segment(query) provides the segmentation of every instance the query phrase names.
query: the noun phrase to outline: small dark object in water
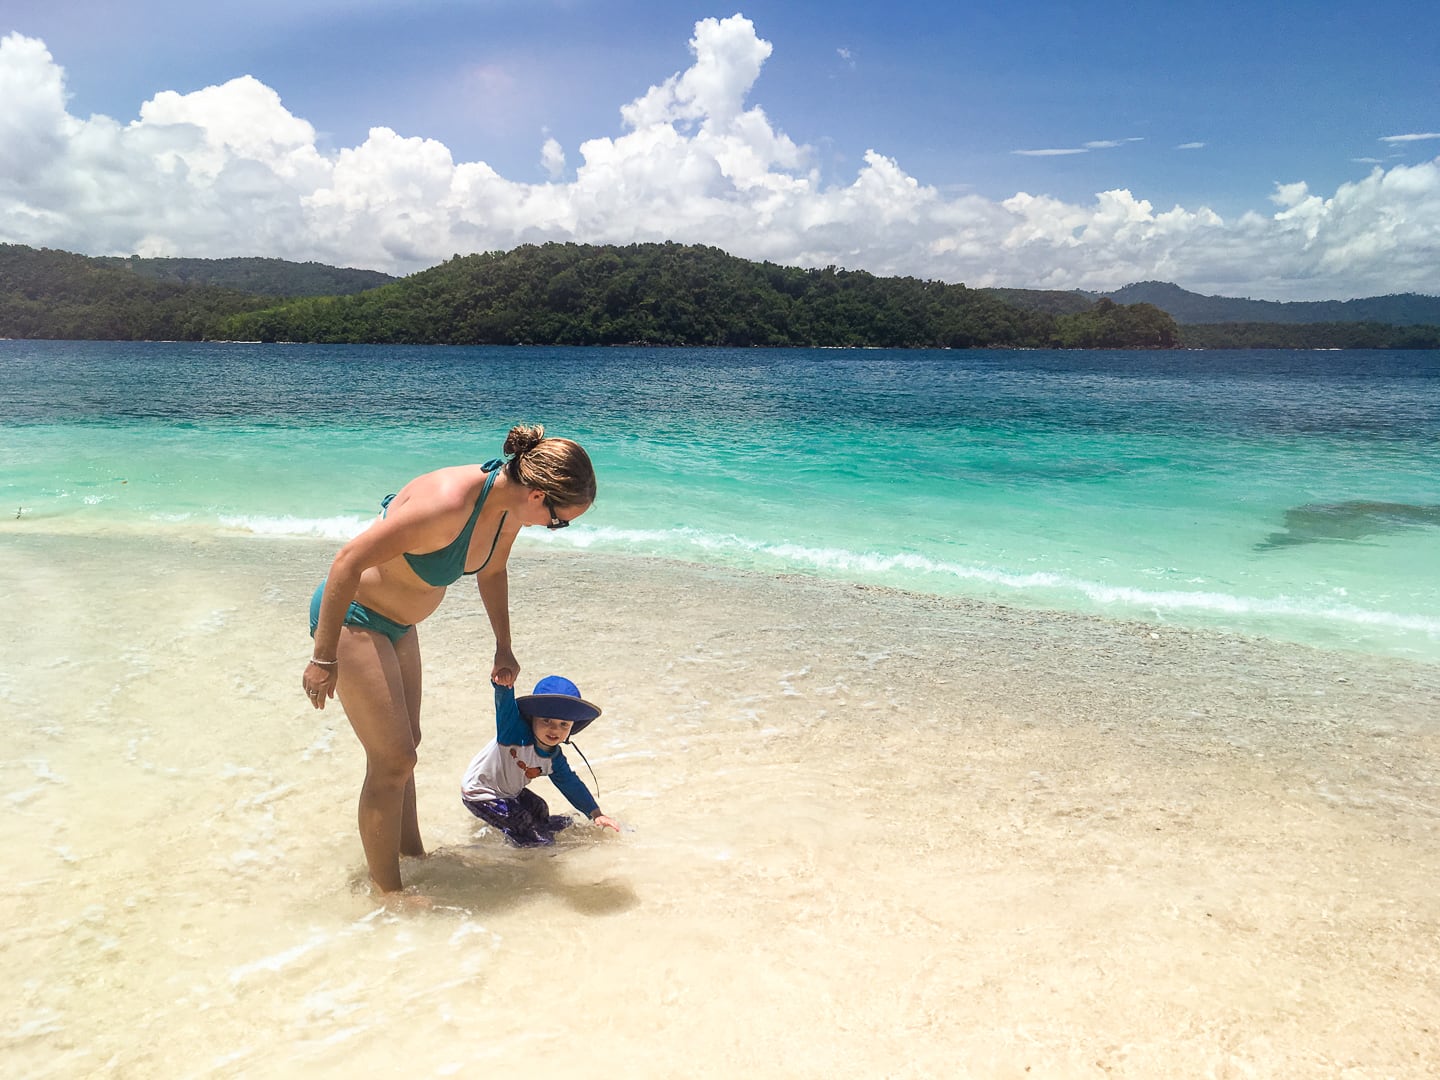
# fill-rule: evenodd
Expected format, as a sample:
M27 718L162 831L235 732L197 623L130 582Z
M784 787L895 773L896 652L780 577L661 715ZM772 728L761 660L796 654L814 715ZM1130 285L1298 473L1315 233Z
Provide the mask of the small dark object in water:
M1354 500L1336 503L1314 503L1292 508L1285 512L1285 531L1273 533L1255 546L1261 551L1309 543L1357 541L1376 535L1423 527L1440 527L1440 506Z

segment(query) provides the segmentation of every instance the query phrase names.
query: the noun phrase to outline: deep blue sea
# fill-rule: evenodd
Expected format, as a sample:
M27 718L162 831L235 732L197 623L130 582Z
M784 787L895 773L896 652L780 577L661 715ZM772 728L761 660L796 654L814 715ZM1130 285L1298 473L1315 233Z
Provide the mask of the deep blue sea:
M346 538L367 523L382 496L429 468L495 457L511 424L534 421L584 444L598 466L599 500L575 528L521 540L824 577L924 593L1237 632L1440 661L1440 352L1304 351L1121 352L510 348L0 341L0 533L42 529L125 535L158 531Z

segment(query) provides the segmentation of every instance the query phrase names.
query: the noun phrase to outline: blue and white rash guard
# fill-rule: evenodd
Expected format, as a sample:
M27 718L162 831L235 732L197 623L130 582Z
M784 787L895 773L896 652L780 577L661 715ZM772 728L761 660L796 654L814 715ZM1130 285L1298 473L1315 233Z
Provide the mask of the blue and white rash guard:
M542 775L548 776L573 807L589 817L598 809L598 804L584 783L571 769L560 747L547 752L536 743L530 723L519 713L513 688L494 684L496 735L472 760L462 782L462 798L468 802L482 802L515 797L534 779Z

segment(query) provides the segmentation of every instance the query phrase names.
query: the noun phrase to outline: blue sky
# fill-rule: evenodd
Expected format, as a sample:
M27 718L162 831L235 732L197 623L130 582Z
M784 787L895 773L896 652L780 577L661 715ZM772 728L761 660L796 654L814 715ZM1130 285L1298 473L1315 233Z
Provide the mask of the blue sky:
M787 1L724 5L671 2L339 0L221 4L9 0L0 16L0 91L22 87L40 102L0 129L0 152L67 143L49 178L18 168L0 191L0 239L105 254L278 254L409 272L466 249L498 249L536 238L610 242L664 238L720 244L748 257L1014 286L1107 288L1154 276L1206 292L1303 299L1407 291L1439 293L1440 5L1315 3L1304 5L1018 2L1002 5ZM244 166L279 178L249 216L293 205L293 228L246 231L241 212L216 222L218 199L254 198L254 184L223 183ZM96 168L135 190L105 211L75 175ZM372 166L363 185L343 187L325 170L364 146ZM180 124L229 160L206 171L175 142ZM74 131L99 115L122 128L111 157ZM257 128L308 124L310 133L283 137L285 162ZM63 116L35 88L62 72ZM184 100L142 116L142 106L165 92ZM694 69L695 87L651 91ZM183 195L175 184L175 155L190 165ZM168 150L138 136L165 125ZM395 217L381 242L373 235L387 208ZM650 95L651 108L627 118L621 111ZM373 127L390 129L390 143L370 142ZM168 207L143 220L161 190ZM318 160L287 172L300 152ZM697 50L697 25L714 26Z

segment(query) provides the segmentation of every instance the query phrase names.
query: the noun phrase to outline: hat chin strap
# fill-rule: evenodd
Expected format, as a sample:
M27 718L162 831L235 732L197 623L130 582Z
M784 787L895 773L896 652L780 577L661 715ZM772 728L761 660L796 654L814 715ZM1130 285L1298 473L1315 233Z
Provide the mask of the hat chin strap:
M598 781L593 770L583 752L578 745L573 743L568 735L564 742L565 745L572 746L581 757L591 774L595 787L595 795L598 800L600 792Z

